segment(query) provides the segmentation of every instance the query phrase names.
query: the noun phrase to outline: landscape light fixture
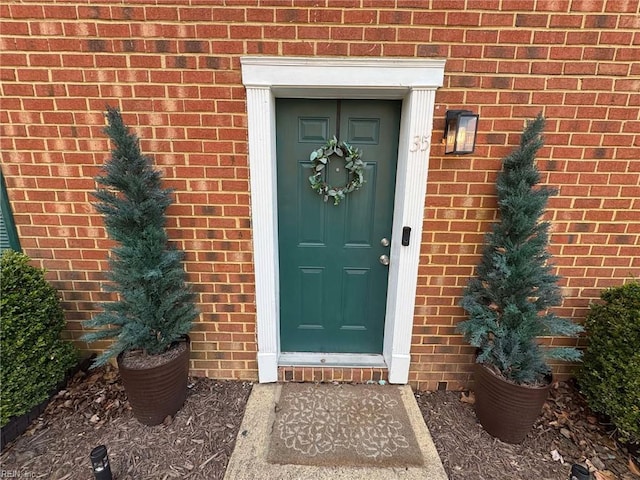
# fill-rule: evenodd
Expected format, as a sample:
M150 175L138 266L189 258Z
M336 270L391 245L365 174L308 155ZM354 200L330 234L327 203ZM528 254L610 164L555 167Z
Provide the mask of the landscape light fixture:
M446 113L446 123L444 131L445 154L459 155L470 154L474 152L475 147L479 115L467 110L448 110Z
M569 479L570 480L590 480L591 476L588 468L581 464L573 464L571 469L571 473Z
M96 480L112 480L112 474L111 470L106 445L100 445L93 449L90 454L90 458L95 479Z

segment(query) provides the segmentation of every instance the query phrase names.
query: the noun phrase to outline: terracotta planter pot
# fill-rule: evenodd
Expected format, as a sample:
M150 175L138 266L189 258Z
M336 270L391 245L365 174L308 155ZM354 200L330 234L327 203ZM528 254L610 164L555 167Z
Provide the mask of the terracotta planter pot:
M122 363L122 354L118 356L117 361L123 383L135 418L142 423L149 426L160 424L169 415L173 416L180 410L186 398L189 367L190 342L188 337L186 337L187 348L179 355L164 364L150 368L139 369L127 368Z
M474 372L476 416L486 431L493 436L507 443L520 443L526 436L541 412L551 386L551 380L546 386L536 387L517 385L506 381L494 374L482 364L476 364Z

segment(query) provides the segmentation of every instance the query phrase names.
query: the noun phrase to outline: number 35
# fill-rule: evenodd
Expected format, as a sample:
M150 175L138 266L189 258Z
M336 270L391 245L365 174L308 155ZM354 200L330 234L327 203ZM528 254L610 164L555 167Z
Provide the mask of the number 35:
M419 136L421 135L417 135L413 137L413 141L411 145L410 152L416 152L418 151L423 152L428 150L430 145L430 139L425 135Z

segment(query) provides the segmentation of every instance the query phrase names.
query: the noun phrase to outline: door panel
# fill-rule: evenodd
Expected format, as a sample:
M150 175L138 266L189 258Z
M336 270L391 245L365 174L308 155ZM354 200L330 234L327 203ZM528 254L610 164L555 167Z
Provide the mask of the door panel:
M350 247L371 247L370 243L373 238L373 233L375 225L375 201L377 170L376 165L368 164L364 170L364 175L367 181L363 187L357 191L357 195L349 195L349 202L344 205L346 211L344 228L345 234L345 246Z
M302 246L321 245L325 244L325 223L324 219L325 213L324 205L321 203L308 202L305 209L297 209L296 214L297 218L298 244ZM308 180L312 166L311 162L298 162L297 194L298 198L304 197L307 192L303 191L309 183Z
M342 309L343 314L341 328L343 330L366 330L367 326L361 322L368 317L368 315L362 315L362 301L364 305L368 305L370 300L369 295L370 289L371 269L344 268L343 273L343 281L342 290L349 293L349 295L344 295Z
M276 103L278 203L278 227L279 243L281 351L288 352L382 353L388 268L377 261L380 255L389 254L390 248L379 244L382 237L391 238L391 232L400 112L400 101L278 99ZM331 200L326 202L310 188L308 178L311 174L310 153L334 136L359 148L366 163L365 183L360 190L351 193L336 207ZM327 181L336 186L347 184L348 177L342 159L333 157L327 169Z
M298 300L297 311L303 311L307 313L298 319L298 328L310 330L321 330L325 328L324 322L326 317L323 310L322 301L324 289L324 269L319 267L313 268L300 267L298 270L299 278L299 283L301 287L301 294Z

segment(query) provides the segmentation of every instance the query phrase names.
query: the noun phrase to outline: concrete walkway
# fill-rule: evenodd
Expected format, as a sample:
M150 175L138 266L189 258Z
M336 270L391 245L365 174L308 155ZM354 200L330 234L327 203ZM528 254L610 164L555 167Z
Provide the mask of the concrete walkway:
M344 480L348 479L385 480L397 479L410 480L447 480L446 474L409 385L400 387L402 399L424 460L424 465L420 467L373 468L365 467L321 467L302 465L280 465L267 462L267 455L271 433L275 419L275 409L282 386L277 384L257 384L253 387L246 409L234 451L229 462L224 480Z

